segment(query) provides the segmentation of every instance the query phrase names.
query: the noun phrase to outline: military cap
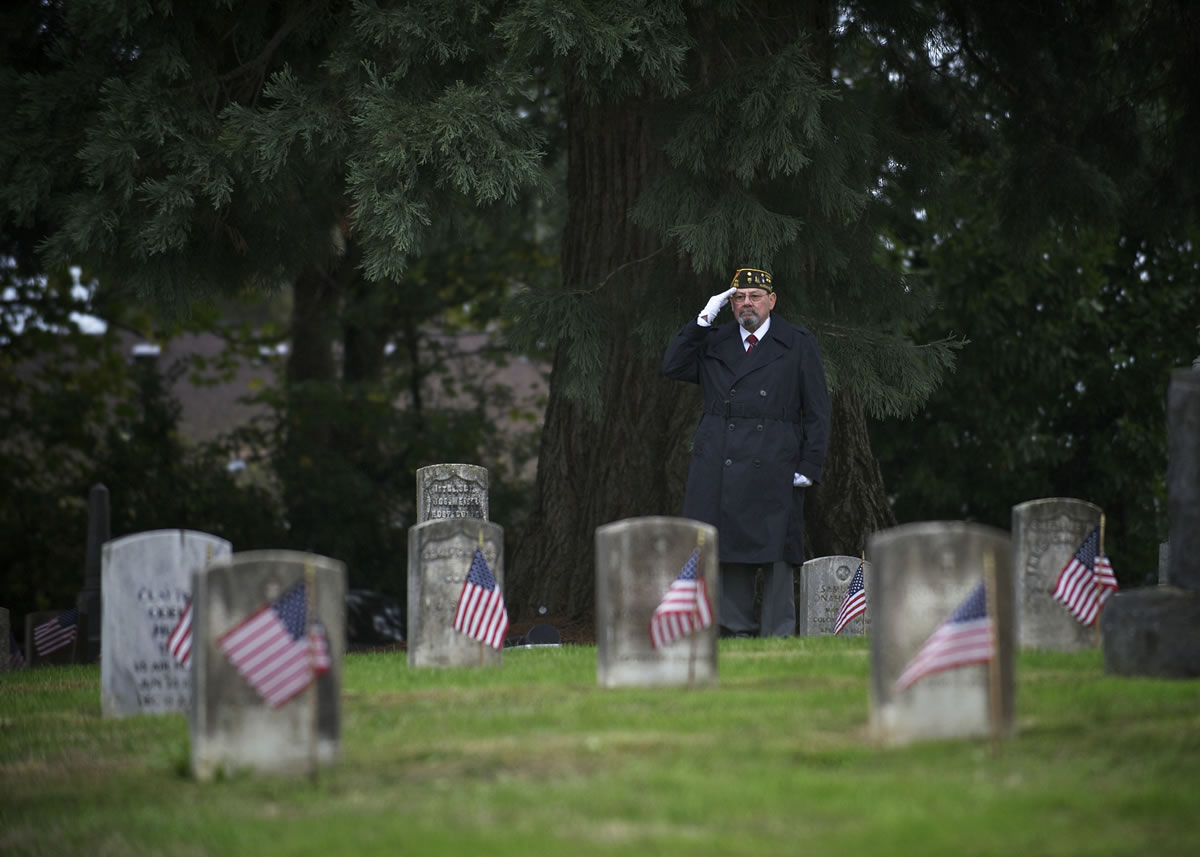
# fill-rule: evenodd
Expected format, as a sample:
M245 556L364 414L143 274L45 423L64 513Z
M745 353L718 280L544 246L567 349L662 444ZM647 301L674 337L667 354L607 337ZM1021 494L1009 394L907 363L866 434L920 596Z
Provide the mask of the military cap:
M762 269L745 267L737 269L730 284L731 286L740 289L758 288L768 292L774 292L771 273Z

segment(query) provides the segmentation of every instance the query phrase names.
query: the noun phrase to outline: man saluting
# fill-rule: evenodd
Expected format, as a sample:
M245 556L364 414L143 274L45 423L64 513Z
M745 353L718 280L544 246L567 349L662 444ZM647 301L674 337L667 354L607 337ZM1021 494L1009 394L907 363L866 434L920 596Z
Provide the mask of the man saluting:
M682 515L714 525L718 529L721 569L719 611L722 636L790 636L797 629L792 570L803 562L803 507L805 488L820 481L829 433L830 418L829 397L818 344L812 331L772 314L777 299L770 272L759 268L738 268L728 289L712 297L698 316L681 329L665 352L662 370L668 377L699 384L705 403L694 441ZM755 577L759 567L765 572L761 624L754 613ZM736 321L716 326L713 322L726 303L730 303Z

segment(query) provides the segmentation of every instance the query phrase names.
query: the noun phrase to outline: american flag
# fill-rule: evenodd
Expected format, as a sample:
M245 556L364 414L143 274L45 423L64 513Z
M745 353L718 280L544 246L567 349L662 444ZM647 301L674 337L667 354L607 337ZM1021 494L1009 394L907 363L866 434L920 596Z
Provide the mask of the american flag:
M502 648L509 621L501 590L483 555L481 548L476 549L458 601L453 628L497 649Z
M300 583L290 589L274 602L266 605L220 637L218 645L237 669L272 708L278 708L308 687L316 677L328 671L331 665L326 633L322 625L315 620L308 629L305 583Z
M43 657L73 644L76 638L78 612L77 608L72 608L61 613L56 617L34 627L33 632L33 646L36 653Z
M9 651L9 669L17 669L25 666L25 660L20 646L13 633L10 630Z
M1117 586L1108 558L1099 553L1099 527L1095 527L1087 537L1061 571L1052 596L1065 605L1072 614L1082 625L1089 626L1094 623L1102 605Z
M992 634L992 621L987 611L985 588L982 581L925 642L901 673L895 684L898 693L928 675L970 664L985 663L991 660L994 654Z
M650 622L650 638L652 647L657 649L670 644L687 634L711 626L713 617L705 582L697 573L700 553L697 546L655 610Z
M189 598L181 615L167 641L167 649L179 664L187 666L190 661L192 642L192 604Z
M861 563L852 579L846 595L835 622L834 635L838 634L852 620L866 611L866 600L864 580L864 564Z

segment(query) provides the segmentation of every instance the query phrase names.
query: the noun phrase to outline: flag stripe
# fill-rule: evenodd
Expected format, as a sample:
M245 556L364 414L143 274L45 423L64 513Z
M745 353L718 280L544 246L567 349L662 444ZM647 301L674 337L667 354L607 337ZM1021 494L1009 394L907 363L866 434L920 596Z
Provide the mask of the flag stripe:
M172 656L182 665L186 666L190 661L192 642L192 605L189 599L175 627L168 638L168 649Z

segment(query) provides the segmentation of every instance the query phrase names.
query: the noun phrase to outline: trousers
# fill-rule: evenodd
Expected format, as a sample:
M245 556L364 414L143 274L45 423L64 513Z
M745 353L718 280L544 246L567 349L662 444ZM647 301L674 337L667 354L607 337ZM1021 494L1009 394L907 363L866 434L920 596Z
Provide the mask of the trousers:
M720 580L719 617L721 629L728 634L768 637L787 637L796 634L797 622L792 565L783 561L760 565L737 563L720 563ZM760 567L764 573L761 613L761 622L755 614L756 575Z

